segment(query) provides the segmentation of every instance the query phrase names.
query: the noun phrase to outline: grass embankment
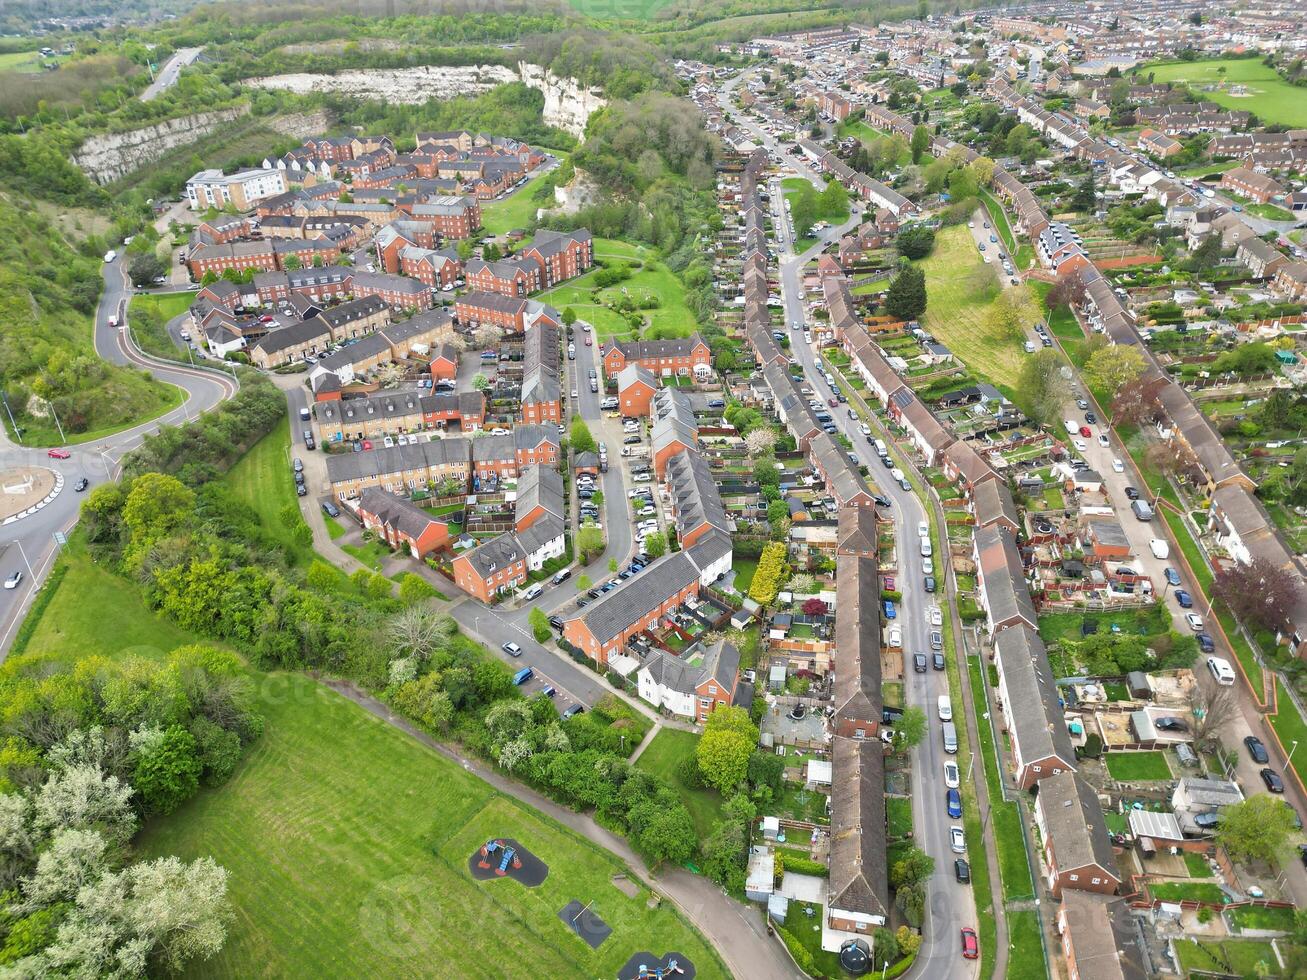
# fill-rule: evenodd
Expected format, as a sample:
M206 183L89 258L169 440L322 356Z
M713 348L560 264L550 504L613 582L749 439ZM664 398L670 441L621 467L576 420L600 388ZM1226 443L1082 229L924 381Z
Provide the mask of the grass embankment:
M1157 83L1170 82L1189 84L1198 98L1215 102L1229 109L1251 111L1265 124L1280 124L1293 128L1307 127L1307 102L1301 89L1289 84L1272 68L1265 65L1257 58L1232 58L1185 62L1153 63L1140 66L1135 73L1151 74Z
M998 279L977 250L969 229L960 225L939 230L933 252L920 263L926 277L928 304L923 320L926 329L949 348L973 372L997 385L1013 388L1018 384L1022 355L1022 339L1003 333L987 324L985 314L989 305L999 293Z
M579 318L592 324L600 338L645 339L665 339L689 336L696 328L695 317L686 305L684 287L678 278L648 250L619 241L595 239L595 258L610 260L615 263L634 258L643 264L629 278L613 286L600 289L598 301L592 295L598 268L555 288L536 295L536 299L562 310L571 307ZM656 308L635 311L645 323L638 331L623 315L610 307L627 296L638 305L644 300L657 301Z
M284 545L294 557L297 564L307 565L315 554L301 531L297 536L296 528L304 523L298 507L293 474L288 419L284 419L271 432L260 440L223 478L236 496L256 512L264 529L280 544ZM289 506L294 508L292 521L285 521L281 513Z
M713 789L689 786L680 776L680 764L694 754L700 736L692 732L663 727L636 761L637 768L665 778L678 792L692 816L701 839L706 838L720 818L721 795Z
M529 963L540 975L612 975L632 952L682 950L704 977L728 976L716 955L668 904L651 910L646 888L629 898L611 882L624 867L565 828L500 794L456 764L308 678L296 674L251 672L267 729L227 784L202 792L174 814L148 823L135 842L140 855L211 856L230 872L229 897L238 911L222 954L190 972L204 977L411 975L429 970L431 962L457 962L460 977L502 976L505 962ZM33 632L28 651L86 656L161 655L177 645L204 641L155 616L127 583L92 563L76 541L64 554L69 569ZM529 891L509 879L474 883L466 867L473 849L492 836L514 836L551 867L544 885ZM571 898L588 902L615 932L594 952L556 916Z
M504 199L487 203L482 209L482 228L491 235L500 235L515 229L525 229L534 219L538 208L552 206L554 202L552 196L537 201L535 195L538 190L549 178L553 170L534 177L524 185ZM556 153L561 163L566 160L568 154Z

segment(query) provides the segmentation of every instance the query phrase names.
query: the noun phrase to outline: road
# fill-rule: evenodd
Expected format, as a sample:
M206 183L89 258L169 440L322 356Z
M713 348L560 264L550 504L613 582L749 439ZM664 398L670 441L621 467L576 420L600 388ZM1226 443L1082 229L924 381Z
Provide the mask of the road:
M177 82L181 70L194 62L201 52L201 47L178 49L162 67L152 82L140 95L141 101L150 101Z
M921 674L911 669L915 652L930 656L931 610L938 598L924 590L925 566L919 543L919 525L928 518L919 498L889 478L889 468L882 468L870 439L861 432L861 418L851 418L846 402L830 409L836 427L851 441L856 455L871 467L869 480L876 491L890 499L897 544L898 574L895 586L903 595L895 621L903 630L905 702L922 707L929 721L928 737L914 750L911 783L913 803L915 843L935 859L935 870L927 884L927 915L922 946L910 974L914 977L974 977L978 966L958 957L959 929L978 926L972 888L955 882L949 829L963 821L948 819L945 807L944 762L955 758L944 754L937 705L939 696L949 694L947 673L931 669ZM833 394L817 364L816 351L803 340L802 331L788 328L795 323L812 326L806 316L802 267L859 222L855 216L839 226L822 230L816 244L799 256L785 249L780 260L780 278L791 350L815 396L827 402ZM775 158L814 180L819 178L796 157L788 154L765 131L740 118ZM931 568L937 580L943 582L943 568Z
M65 489L42 511L0 529L0 573L7 577L12 571L23 570L25 578L17 589L0 591L0 659L7 653L23 614L49 570L57 550L54 534L69 532L77 520L79 507L86 494L75 493L72 485L84 476L92 488L115 478L121 457L162 426L182 424L235 394L237 383L231 376L215 371L176 366L144 355L127 336L128 331L108 325L111 316L122 322L130 292L121 253L114 261L103 265L104 288L95 315L94 342L96 353L107 362L148 370L156 379L181 387L185 395L182 405L153 420L92 442L68 446L72 458L59 460L48 457L46 449L15 445L0 429L0 469L18 465L46 466L65 475Z
M1125 564L1150 578L1180 633L1192 632L1183 617L1187 611L1200 615L1216 646L1215 655L1235 664L1237 659L1216 626L1207 596L1193 578L1161 514L1157 514L1150 523L1137 520L1130 509L1125 487L1130 486L1146 491L1146 486L1114 432L1101 421L1089 425L1091 436L1087 439L1077 436L1085 447L1080 453L1088 464L1103 478L1105 491L1117 510L1117 518L1129 541L1130 555ZM1249 734L1262 737L1271 756L1271 768L1281 772L1289 767L1269 737L1265 718L1241 681L1233 687L1237 708L1220 731L1221 740L1237 761L1234 776L1246 794L1266 792L1259 772L1263 767L1254 762L1242 742ZM1307 871L1297 859L1282 862L1286 886L1295 904L1307 903ZM1083 386L1077 382L1063 408L1063 418L1079 424L1087 424L1085 411L1077 406L1076 398L1088 398ZM1176 599L1176 589L1166 584L1164 571L1169 566L1180 574L1181 586L1193 598L1194 606L1189 611L1181 608ZM1291 780L1286 780L1285 797L1301 816L1307 817L1307 803ZM1205 665L1205 656L1200 656L1193 668L1199 683L1209 691L1215 684ZM1156 537L1168 542L1170 552L1167 559L1155 558L1150 543ZM1103 416L1102 409L1089 401L1090 409L1099 421ZM1099 434L1109 435L1109 447L1100 446ZM1115 470L1119 461L1121 472Z

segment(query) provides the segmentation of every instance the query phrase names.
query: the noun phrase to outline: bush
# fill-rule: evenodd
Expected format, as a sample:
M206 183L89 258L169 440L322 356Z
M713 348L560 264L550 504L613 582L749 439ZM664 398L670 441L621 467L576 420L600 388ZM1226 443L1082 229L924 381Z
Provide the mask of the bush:
M798 966L806 974L810 976L819 976L815 961L809 950L804 946L782 926L776 925L775 929Z
M750 587L749 596L762 605L768 605L774 601L785 574L785 566L786 544L781 542L769 542L763 549Z

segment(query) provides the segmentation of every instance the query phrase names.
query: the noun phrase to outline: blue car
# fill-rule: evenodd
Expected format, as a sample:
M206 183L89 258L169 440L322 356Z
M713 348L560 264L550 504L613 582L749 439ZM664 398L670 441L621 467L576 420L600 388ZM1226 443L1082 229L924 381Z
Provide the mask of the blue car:
M896 618L896 613L895 608L892 602L888 600L884 600L883 605L885 618L891 620Z
M1169 566L1164 569L1164 575L1167 582L1173 586L1178 586L1181 584L1181 580L1178 571Z
M1192 598L1188 592L1182 589L1176 589L1175 596L1180 607L1185 609L1192 608L1193 602Z
M947 815L953 819L958 819L962 817L962 808L960 794L958 789L948 789L946 796Z

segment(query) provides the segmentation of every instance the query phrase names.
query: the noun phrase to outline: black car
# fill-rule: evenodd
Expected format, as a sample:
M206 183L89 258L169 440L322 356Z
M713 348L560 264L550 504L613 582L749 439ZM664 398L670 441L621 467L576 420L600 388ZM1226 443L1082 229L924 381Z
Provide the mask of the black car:
M936 652L932 654L932 662L933 668L937 671L941 671L945 670L945 660L944 655L940 652Z
M1305 868L1307 866L1307 845L1299 845L1300 859Z
M74 487L75 492L83 492L88 488L89 484L87 478L83 477L77 481Z
M335 518L339 517L340 513L339 509L330 501L324 501L321 506L325 514L331 518Z
M1183 719L1173 716L1162 716L1153 719L1154 727L1161 731L1176 732L1188 732L1189 728L1187 724Z
M548 621L550 626L557 630L561 630L563 627L563 621L560 616L555 615L549 617Z
M1085 415L1085 419L1086 423L1091 425L1096 424L1097 420L1095 413L1091 412L1087 412Z
M1254 762L1258 764L1264 765L1269 762L1269 757L1265 747L1261 740L1254 736L1249 736L1245 737L1244 742Z
M926 673L927 669L927 659L924 653L916 653L913 658L914 662L914 670L918 673Z
M1210 634L1203 632L1197 634L1196 638L1201 651L1204 653L1212 653L1215 649L1214 641Z
M1269 792L1279 794L1284 793L1284 784L1280 776L1275 772L1268 768L1264 768L1259 772Z
M924 583L925 591L929 593L934 593L936 590L936 582L934 576L924 576Z
M1140 499L1140 492L1132 486L1126 486L1124 492L1127 498L1132 501Z
M887 497L880 495L875 495L874 499L877 505L887 508L891 507L891 501Z
M298 471L293 474L295 483L302 486L305 482L305 477L303 472Z
M307 496L308 492L307 487L302 483L296 483L296 489L297 495L301 497Z
M623 443L627 445L632 445L640 443L642 440L641 436L637 435L630 435L623 438Z
M966 884L970 883L971 878L969 865L966 860L959 858L954 863L956 880L960 883ZM1307 865L1307 852L1304 853L1304 864Z

